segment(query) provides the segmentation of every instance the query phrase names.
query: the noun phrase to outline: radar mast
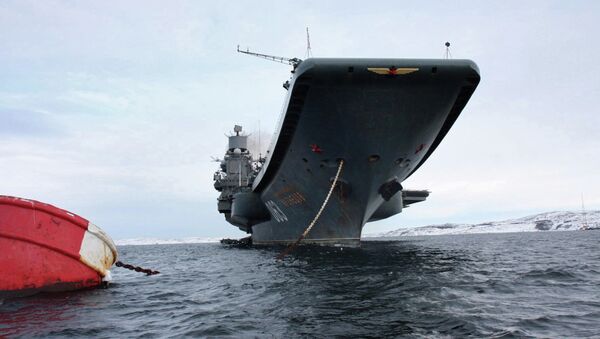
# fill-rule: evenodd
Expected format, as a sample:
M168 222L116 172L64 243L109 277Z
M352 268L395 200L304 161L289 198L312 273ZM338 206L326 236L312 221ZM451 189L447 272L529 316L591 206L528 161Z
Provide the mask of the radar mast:
M312 52L310 41L309 29L310 28L306 27L306 31L307 47L306 51L305 58L308 58L313 57Z
M445 53L445 59L451 59L452 57L450 50L450 44L451 46L450 42L445 42L445 48L446 46Z

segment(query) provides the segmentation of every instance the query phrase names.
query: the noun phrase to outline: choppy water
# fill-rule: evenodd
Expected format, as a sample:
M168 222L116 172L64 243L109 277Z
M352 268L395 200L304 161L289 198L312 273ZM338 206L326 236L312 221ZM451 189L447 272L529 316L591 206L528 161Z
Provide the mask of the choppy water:
M118 268L114 269L115 284L108 289L44 295L4 301L0 308L0 335L29 337L34 336L165 337L195 336L320 337L341 336L472 337L585 337L600 336L600 231L422 237L383 242L367 241L361 249L302 248L282 262L274 261L278 249L242 249L213 244L126 246L120 248L121 260L160 270L163 274L148 277Z

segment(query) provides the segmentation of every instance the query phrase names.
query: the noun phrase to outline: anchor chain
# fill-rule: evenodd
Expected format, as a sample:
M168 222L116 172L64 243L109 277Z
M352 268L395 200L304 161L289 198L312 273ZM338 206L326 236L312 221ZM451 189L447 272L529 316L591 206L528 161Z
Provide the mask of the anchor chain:
M120 261L115 262L115 266L120 267L134 271L144 273L149 276L150 275L155 275L160 273L159 271L155 271L150 269L145 269L141 267L128 264L125 264Z
M344 164L344 160L340 158L340 161L336 175L334 179L327 195L321 207L309 225L296 241L290 245L283 251L277 256L277 260L281 260L288 254L305 238L316 223L326 206L329 200L341 173Z

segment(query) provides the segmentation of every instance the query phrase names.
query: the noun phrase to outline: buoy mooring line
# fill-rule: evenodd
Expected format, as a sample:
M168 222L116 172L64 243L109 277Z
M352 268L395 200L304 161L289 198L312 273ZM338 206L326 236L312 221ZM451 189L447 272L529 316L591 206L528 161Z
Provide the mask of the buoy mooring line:
M115 262L115 266L120 267L134 271L142 273L144 273L149 276L151 275L155 275L160 273L161 272L149 269L145 269L141 267L128 264L125 264L120 261Z

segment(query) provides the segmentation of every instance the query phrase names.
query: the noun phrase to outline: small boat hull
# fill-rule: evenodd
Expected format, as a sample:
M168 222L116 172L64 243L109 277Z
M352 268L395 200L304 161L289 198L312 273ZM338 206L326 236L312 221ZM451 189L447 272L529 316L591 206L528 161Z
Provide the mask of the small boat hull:
M101 284L104 279L110 278L110 268L117 259L117 252L114 243L101 229L79 216L51 205L32 200L6 196L0 196L0 298L33 294L44 291L64 291L95 287Z

